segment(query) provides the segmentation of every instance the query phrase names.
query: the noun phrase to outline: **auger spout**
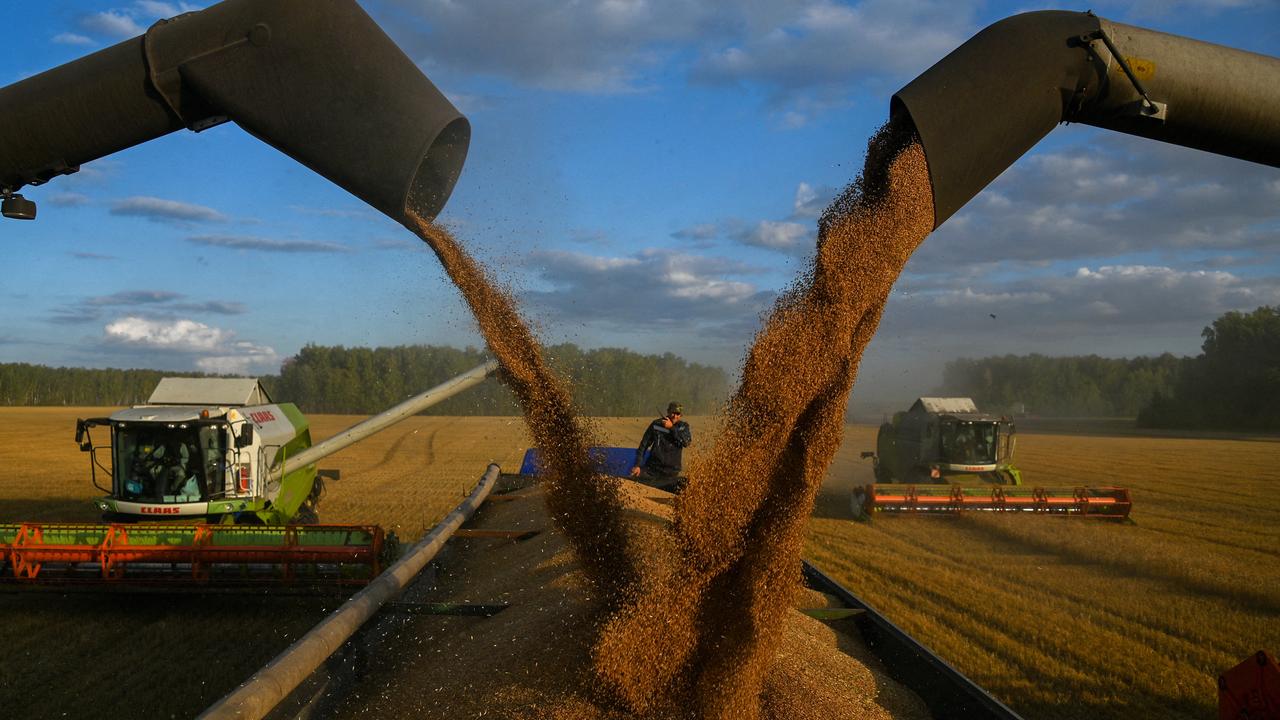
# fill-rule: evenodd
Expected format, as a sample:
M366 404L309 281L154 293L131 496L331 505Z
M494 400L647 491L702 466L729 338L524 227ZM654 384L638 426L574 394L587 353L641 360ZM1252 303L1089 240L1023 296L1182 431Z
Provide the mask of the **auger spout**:
M1280 59L1109 21L1089 13L1038 11L1018 15L993 23L899 90L891 99L891 119L915 125L928 161L935 206L935 229L1061 122L1078 122L1273 166L1280 166Z
M156 23L143 35L0 89L0 190L13 217L34 217L34 207L13 194L26 185L38 185L88 162L186 127L197 132L228 120L310 168L397 221L404 222L409 211L431 219L443 208L461 171L469 144L470 124L354 0L226 0L208 8Z

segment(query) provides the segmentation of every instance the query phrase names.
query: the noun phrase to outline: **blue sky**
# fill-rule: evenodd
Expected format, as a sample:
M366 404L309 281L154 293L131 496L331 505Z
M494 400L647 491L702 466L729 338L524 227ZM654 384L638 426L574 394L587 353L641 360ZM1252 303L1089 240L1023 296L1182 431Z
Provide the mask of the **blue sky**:
M982 27L1015 12L1046 7L1021 3L914 0L747 0L713 3L666 0L605 0L551 3L522 0L366 0L362 5L466 114L474 127L470 159L441 219L518 294L545 341L674 353L734 370L770 301L803 267L823 205L857 173L867 136L886 119L889 95ZM303 345L482 344L474 324L430 253L403 228L229 123L198 134L180 132L97 161L24 194L40 205L37 222L0 222L9 271L0 276L0 361L268 374ZM864 364L853 402L864 411L902 404L936 386L946 359L1000 353L1196 354L1200 330L1224 311L1280 303L1280 170L1073 125L1058 129L924 243L900 280ZM145 1L87 2L47 1L9 6L0 33L0 84L9 84L138 34L155 20L202 4ZM1274 56L1280 54L1280 4L1269 0L1148 0L1054 6Z

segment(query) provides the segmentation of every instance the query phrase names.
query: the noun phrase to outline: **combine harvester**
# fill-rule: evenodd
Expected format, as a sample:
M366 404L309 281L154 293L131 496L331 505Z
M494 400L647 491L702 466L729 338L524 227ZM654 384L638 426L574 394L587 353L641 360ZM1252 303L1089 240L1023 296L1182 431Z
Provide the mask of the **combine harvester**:
M108 494L95 502L108 524L0 523L0 580L34 583L257 584L297 583L364 584L377 575L396 552L396 541L376 525L318 525L318 507L325 485L314 463L481 382L499 367L490 361L312 446L308 422L293 404L272 402L256 379L165 378L146 404L118 411L109 417L77 421L76 441L90 456L94 485ZM92 427L110 427L110 444L95 445L90 436ZM98 485L98 469L112 479L110 489ZM98 454L105 448L112 457L111 467L104 466ZM177 523L153 522L162 518L176 519Z
M878 512L942 513L952 514L966 511L1017 512L1127 520L1133 504L1127 488L1078 486L1070 488L1023 487L1021 472L1012 464L1016 440L1016 427L1009 418L980 413L971 398L919 398L906 412L899 412L879 428L876 452L862 452L863 459L872 459L876 483L854 489L850 504L855 518L865 519ZM972 479L986 484L965 486Z

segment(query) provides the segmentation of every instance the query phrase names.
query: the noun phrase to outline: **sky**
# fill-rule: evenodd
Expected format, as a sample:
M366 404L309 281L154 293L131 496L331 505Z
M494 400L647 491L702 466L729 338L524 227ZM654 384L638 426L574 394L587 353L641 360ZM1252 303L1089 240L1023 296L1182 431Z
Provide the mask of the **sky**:
M980 29L1010 14L1051 6L959 0L742 0L711 3L675 0L362 0L362 6L472 122L471 152L441 220L514 291L543 341L672 353L734 372L774 298L806 267L822 209L860 170L867 137L887 119L890 95ZM0 220L7 272L0 273L0 361L88 367L141 367L243 374L272 374L304 345L484 344L470 316L432 254L402 227L230 123L198 133L181 131L90 163L23 194L40 205L37 221ZM924 242L900 277L863 364L852 401L855 413L898 409L938 386L946 360L1006 353L1121 356L1198 353L1201 330L1224 312L1280 304L1280 170L1078 125L1060 126ZM13 83L142 33L155 20L208 5L182 2L48 0L8 5L0 32L0 85ZM1275 0L1105 0L1052 6L1280 57L1280 3Z

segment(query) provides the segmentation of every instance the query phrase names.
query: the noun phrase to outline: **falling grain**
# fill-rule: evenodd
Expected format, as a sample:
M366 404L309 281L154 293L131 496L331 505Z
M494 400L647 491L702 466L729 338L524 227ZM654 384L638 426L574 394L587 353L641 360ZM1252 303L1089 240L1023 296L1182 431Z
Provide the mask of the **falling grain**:
M712 451L692 468L690 483L679 504L674 528L676 555L669 566L606 625L594 652L597 673L634 711L642 711L683 698L704 718L759 718L764 678L776 651L790 595L798 584L804 527L825 472L840 443L846 403L863 349L872 337L893 284L914 250L933 227L932 197L924 154L910 132L887 126L871 139L863 175L834 202L820 221L819 250L807 272L780 298L745 359L741 383L726 409L724 427Z
M617 479L597 476L588 457L591 429L578 417L565 384L545 366L538 343L518 315L512 297L496 287L447 231L419 218L412 229L431 246L474 313L489 346L504 366L503 378L516 395L547 464L544 484L549 513L566 535L606 613L592 652L592 669L605 694L565 716L598 717L622 711L647 717L792 718L806 694L772 676L799 579L802 536L817 490L840 442L846 403L863 349L872 337L893 284L913 251L932 229L933 207L926 162L912 131L887 125L871 139L863 174L830 207L819 222L818 252L808 270L779 300L746 356L740 385L726 409L722 431L711 452L695 463L670 531L657 542L629 529Z

